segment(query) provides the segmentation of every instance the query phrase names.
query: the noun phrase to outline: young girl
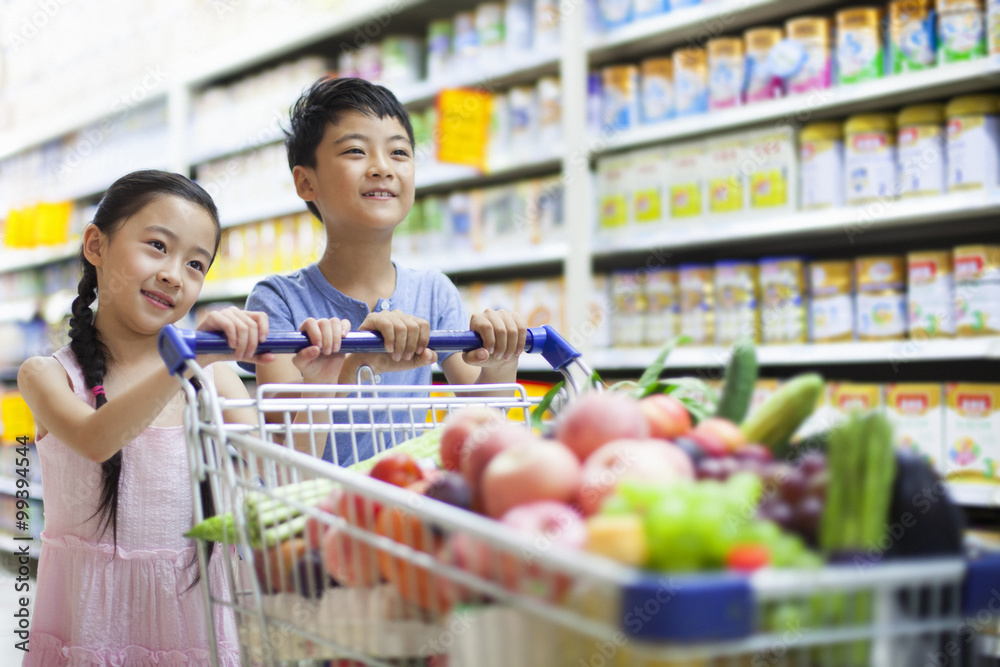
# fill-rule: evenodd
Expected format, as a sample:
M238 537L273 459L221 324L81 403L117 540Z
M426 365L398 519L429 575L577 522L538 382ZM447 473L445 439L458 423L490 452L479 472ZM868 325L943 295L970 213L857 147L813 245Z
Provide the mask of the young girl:
M207 620L199 588L192 585L197 575L193 542L183 537L194 519L183 424L183 395L157 352L159 330L185 316L197 299L218 247L221 233L215 204L202 188L178 174L142 170L119 179L108 190L84 233L81 255L83 271L70 322L70 344L49 357L28 359L18 371L18 385L36 420L38 449L44 483L45 522L29 646L24 665L208 665ZM246 387L231 368L213 361L236 359L268 364L274 355L254 355L258 341L267 337L267 316L232 308L209 314L198 329L224 331L235 354L198 357L222 397L247 398ZM313 345L294 357L305 378L338 377L343 358L336 353L349 324L341 320L314 320L302 325ZM222 665L239 665L239 646L233 617L218 608L214 611L220 660ZM228 597L217 544L208 576L213 596ZM244 410L225 414L226 419L256 424L256 416ZM99 296L96 313L90 307Z

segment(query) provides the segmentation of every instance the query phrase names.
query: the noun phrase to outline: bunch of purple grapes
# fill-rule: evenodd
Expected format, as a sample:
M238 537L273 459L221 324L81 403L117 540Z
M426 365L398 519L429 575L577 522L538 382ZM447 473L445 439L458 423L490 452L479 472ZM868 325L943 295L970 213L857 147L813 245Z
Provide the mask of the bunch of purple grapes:
M759 518L773 521L783 529L799 535L810 546L815 546L820 520L825 502L828 477L825 455L817 451L804 452L794 462L774 461L766 448L754 445L749 445L733 455L720 457L701 457L695 464L697 478L724 481L737 472L752 472L761 478L764 490L757 512Z
M801 456L794 464L780 463L768 470L763 478L765 491L758 508L758 517L772 520L784 529L799 534L809 546L816 546L819 526L825 503L828 481L826 458L820 452L810 452Z

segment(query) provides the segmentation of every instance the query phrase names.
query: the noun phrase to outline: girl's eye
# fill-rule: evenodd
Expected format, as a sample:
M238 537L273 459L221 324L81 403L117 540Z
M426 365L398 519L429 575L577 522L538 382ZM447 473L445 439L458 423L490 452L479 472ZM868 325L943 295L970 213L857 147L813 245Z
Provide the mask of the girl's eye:
M157 240L153 240L148 242L149 245L161 251L165 251L167 246L162 242Z
M196 260L192 260L188 265L196 270L200 272L204 272L205 270L204 264L200 261Z
M359 148L351 148L346 151L345 150L345 154L355 154L362 155L363 151Z
M397 149L391 154L405 157L409 157L409 152L405 149Z

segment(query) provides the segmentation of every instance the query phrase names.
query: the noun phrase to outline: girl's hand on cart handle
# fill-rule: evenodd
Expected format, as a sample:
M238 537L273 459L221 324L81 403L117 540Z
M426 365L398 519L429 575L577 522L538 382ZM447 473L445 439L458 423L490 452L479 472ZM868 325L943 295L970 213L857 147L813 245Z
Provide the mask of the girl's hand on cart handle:
M309 318L304 321L299 330L307 335L312 345L301 350L293 357L293 364L302 374L304 383L337 383L347 355L340 353L342 340L351 329L351 323L345 319L321 319Z
M524 351L527 333L527 325L523 316L516 312L501 310L486 309L481 313L471 316L469 329L479 334L483 342L483 348L463 352L463 359L467 364L485 368L495 368L512 365L516 369L519 355Z
M198 326L196 330L222 332L226 337L227 343L233 350L232 354L201 354L197 356L198 363L203 366L219 361L229 360L246 361L256 363L269 363L275 359L274 353L255 354L259 342L267 338L269 323L267 313L246 311L236 307L229 307L222 310L210 311Z

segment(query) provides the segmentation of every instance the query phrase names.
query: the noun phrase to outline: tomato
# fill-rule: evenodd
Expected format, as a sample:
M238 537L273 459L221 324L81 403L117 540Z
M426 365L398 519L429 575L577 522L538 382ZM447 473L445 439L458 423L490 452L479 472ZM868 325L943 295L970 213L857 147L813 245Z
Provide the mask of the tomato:
M744 572L751 572L769 564L771 559L770 552L767 547L757 544L737 544L730 549L726 557L726 564L729 569Z
M424 472L415 459L411 456L403 452L392 452L382 457L370 471L370 477L404 488L417 481L424 479Z

